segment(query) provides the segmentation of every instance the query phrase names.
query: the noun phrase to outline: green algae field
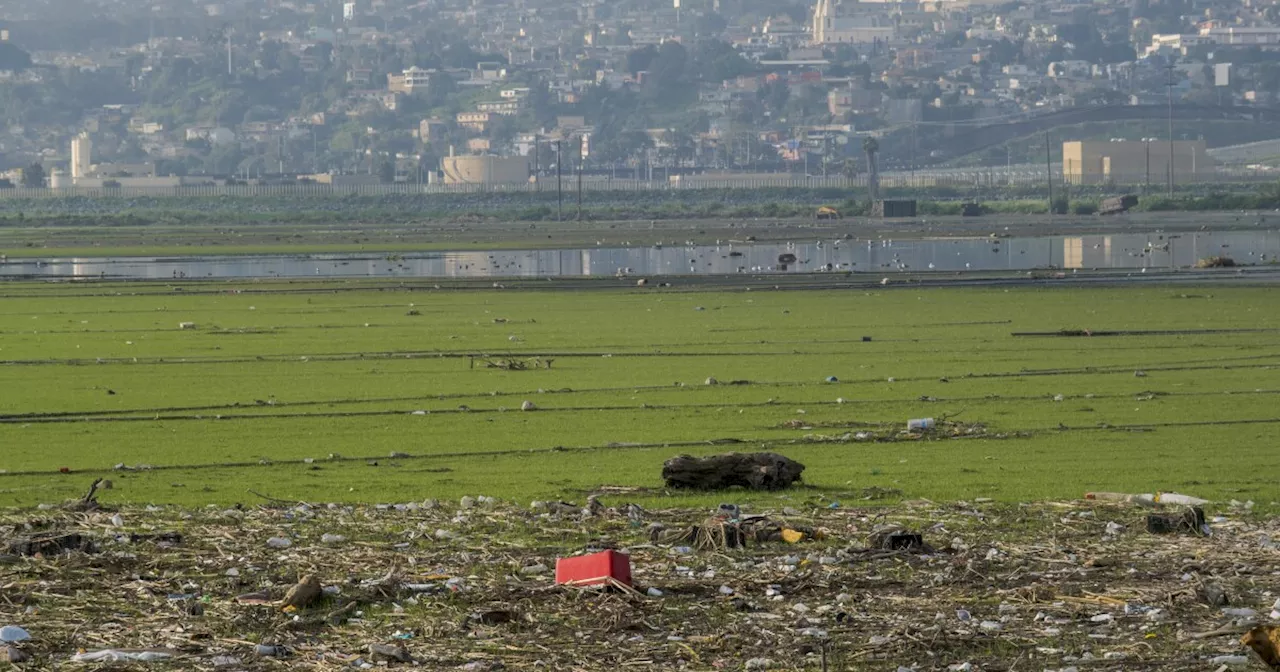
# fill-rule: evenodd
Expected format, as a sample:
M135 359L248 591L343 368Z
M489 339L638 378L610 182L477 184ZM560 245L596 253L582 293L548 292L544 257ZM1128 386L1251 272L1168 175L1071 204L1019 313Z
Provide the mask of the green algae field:
M787 496L820 500L989 498L1002 501L1078 498L1087 490L1136 492L1177 491L1218 500L1280 501L1274 438L1280 419L1280 319L1271 287L1193 286L874 288L765 290L636 287L634 281L603 281L590 290L540 289L532 282L509 288L477 283L440 288L432 283L243 281L208 283L7 283L0 320L0 506L26 506L76 497L96 477L112 479L114 501L194 505L253 501L258 493L287 500L377 502L487 494L514 500L579 498L606 485L635 489L637 499L697 506L724 498L663 490L661 463L674 455L766 449L805 463L804 486ZM906 432L910 418L935 418L934 432ZM779 495L741 493L744 502Z

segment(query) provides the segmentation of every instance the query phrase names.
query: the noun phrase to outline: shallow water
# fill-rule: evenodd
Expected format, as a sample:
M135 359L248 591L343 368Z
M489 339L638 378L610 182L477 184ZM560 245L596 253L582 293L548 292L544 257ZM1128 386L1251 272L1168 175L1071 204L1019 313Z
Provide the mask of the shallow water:
M651 276L697 274L783 273L827 271L893 272L1027 270L1041 268L1088 269L1127 269L1187 267L1208 256L1230 256L1239 264L1256 264L1280 261L1280 232L1270 231L1115 234L988 239L836 240L684 246L610 247L552 250L511 250L413 253L401 255L366 253L338 254L17 259L0 262L0 277L165 279L178 278L373 277L438 278L463 277L611 276L620 272Z

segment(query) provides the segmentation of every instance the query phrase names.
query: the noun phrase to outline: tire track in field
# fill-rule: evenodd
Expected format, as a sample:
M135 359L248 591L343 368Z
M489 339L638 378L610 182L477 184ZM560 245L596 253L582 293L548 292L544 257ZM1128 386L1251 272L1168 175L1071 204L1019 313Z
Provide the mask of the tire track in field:
M392 409L307 412L217 413L210 415L199 413L133 411L106 411L83 413L69 412L41 415L0 416L0 424L21 424L25 425L83 423L209 421L322 419L400 416L523 413L518 407L471 408L465 405L451 409ZM744 402L722 401L702 403L603 405L587 406L541 407L535 411L539 414L618 412L623 411L672 411L732 408L743 409L781 408L785 405L799 405L819 407L883 403L949 404L993 402L1054 401L1054 396L1046 394L1023 397L992 397L894 399L886 401L855 400L837 401L772 399L760 402ZM1240 392L1184 393L1178 396L1243 395L1280 394L1280 390L1257 390ZM1099 399L1132 399L1144 393L1109 395L1079 395L1068 398L1081 401ZM1148 393L1155 399L1173 395L1164 393ZM237 406L230 410L263 408L259 406ZM460 398L487 398L494 395L481 394ZM332 402L309 402L305 405L333 405Z
M609 451L709 447L732 445L754 445L773 450L796 447L843 446L861 442L805 439L747 438L726 437L682 442L619 442L597 445L569 447L562 446L484 451L459 451L416 455L399 453L397 457L379 456L348 456L334 455L325 459L266 460L187 464L153 465L123 469L91 468L64 472L60 469L11 471L0 473L0 478L28 476L58 476L68 474L108 474L124 471L131 473L154 471L193 471L226 468L270 468L278 466L301 466L313 468L320 464L366 462L380 463L383 459L397 462L465 458L541 455L561 453L574 454ZM1072 426L1019 430L1017 438L1028 438L1040 433L1056 433L1076 431L1151 431L1168 428L1280 424L1280 417L1225 420L1124 424L1097 426ZM915 440L906 442L986 439L991 440L1009 440L993 436L961 436ZM878 442L868 441L864 443L904 443L900 441Z
M283 409L301 407L354 405L520 397L529 398L543 398L557 395L630 394L641 392L673 392L688 393L720 391L722 386L693 385L689 386L650 385L573 389L568 388L534 391L456 393L391 397L306 400L289 402L241 403L119 409L35 412L0 415L0 423L42 422L64 419L78 421L82 419L124 416L169 414L256 409ZM1011 396L994 395L955 397L871 398L849 399L842 403L852 406L874 404L1024 402L1051 400L1054 394ZM1063 401L1131 399L1149 393L1153 399L1186 397L1239 396L1280 394L1280 390L1252 389L1197 392L1180 391L1166 392L1154 390L1132 393L1077 395L1066 396ZM770 382L748 382L739 384L725 383L724 387L745 387L764 390L803 387L815 385L836 389L853 383L819 383L790 381ZM720 402L719 406L766 406L787 403L819 406L838 405L842 402L822 400L775 400L771 402ZM282 414L254 413L252 417L289 417ZM665 408L695 407L694 405L666 404ZM627 409L635 406L617 406L608 408ZM565 410L552 407L540 410L547 411ZM383 411L388 414L413 411ZM323 417L313 414L302 414L306 417Z
M0 360L0 366L111 365L235 364L260 362L341 361L371 361L405 359L425 359L572 358L741 357L836 356L866 354L855 350L843 351L820 351L782 350L762 351L753 350L739 351L721 349L716 351L658 351L636 352L598 351L476 350L402 350L361 352L295 353L232 356L118 357L28 359ZM1163 362L1156 366L1146 366L1141 363L1134 364L1026 370L1036 372L1068 371L1079 370L1087 372L1118 367L1123 368L1157 370L1163 367L1260 360L1280 356L1280 352L1269 352L1256 355ZM1024 352L1024 349L1014 349L1009 352ZM1006 375L1022 375L1023 371ZM969 375L996 375L992 374L964 374Z

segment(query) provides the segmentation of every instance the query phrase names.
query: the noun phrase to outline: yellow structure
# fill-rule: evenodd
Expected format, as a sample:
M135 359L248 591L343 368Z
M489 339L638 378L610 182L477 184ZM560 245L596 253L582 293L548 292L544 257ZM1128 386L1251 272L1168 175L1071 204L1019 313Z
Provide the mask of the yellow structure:
M1170 146L1168 141L1150 140L1146 141L1081 141L1063 142L1063 177L1070 184L1101 184L1108 183L1131 184L1165 184L1169 178ZM1173 179L1177 183L1200 181L1215 174L1215 166L1202 140L1175 141L1172 146Z
M481 156L449 156L441 158L441 166L444 184L515 184L528 182L530 175L530 166L528 157L502 157L490 155Z

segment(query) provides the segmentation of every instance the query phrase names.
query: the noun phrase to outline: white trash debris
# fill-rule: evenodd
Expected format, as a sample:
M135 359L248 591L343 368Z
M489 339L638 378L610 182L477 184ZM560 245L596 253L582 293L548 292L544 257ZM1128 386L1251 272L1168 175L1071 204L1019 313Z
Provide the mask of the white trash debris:
M79 653L72 656L71 662L153 662L172 658L174 654L163 651L139 650L106 649Z
M1258 616L1258 612L1256 610L1249 608L1225 608L1221 611L1224 615L1236 618L1245 619L1254 619Z
M291 547L292 543L289 539L281 537L273 537L267 540L266 545L271 548L280 549Z
M7 643L13 643L25 641L32 639L29 632L20 626L11 625L7 625L0 628L0 641Z

